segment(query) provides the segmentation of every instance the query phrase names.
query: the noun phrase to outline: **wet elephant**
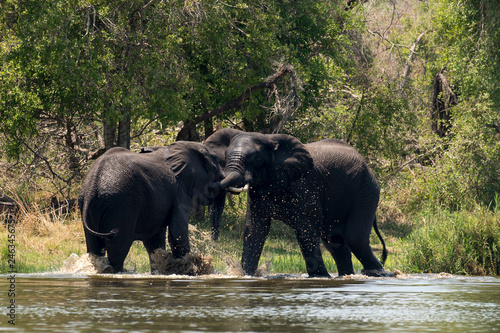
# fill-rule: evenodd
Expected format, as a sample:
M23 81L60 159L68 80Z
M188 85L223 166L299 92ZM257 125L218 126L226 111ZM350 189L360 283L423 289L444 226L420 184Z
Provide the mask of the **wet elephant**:
M236 135L243 132L238 130L229 128L219 130L210 136L204 141L204 145L213 151L216 156L221 169L224 169L226 160L225 154L232 138ZM210 210L210 217L212 228L212 238L216 241L219 237L220 223L224 207L227 190L225 189L219 189ZM240 193L239 189L236 193Z
M83 183L79 198L79 205L82 217L88 253L103 256L106 250L109 261L115 272L122 271L124 261L134 240L142 241L150 257L156 249L166 249L166 232L168 227L168 241L176 259L190 252L188 232L188 221L192 199L196 198L203 205L211 204L215 195L212 184L222 178L221 170L214 154L202 144L191 142L177 142L165 147L153 147L142 149L141 153L132 152L123 148L112 148L99 158L90 168Z
M320 250L320 239L334 258L340 275L354 274L351 253L353 253L363 265L365 274L377 276L390 275L383 268L383 264L376 258L370 246L370 234L373 227L383 244L382 263L387 258L387 251L377 226L375 213L377 209L380 191L376 179L364 160L353 147L339 140L329 139L305 145L295 138L287 135L252 133L230 130L218 135L224 139L220 141L221 146L225 146L224 165L224 179L215 185L218 189L238 192L246 186L249 188L244 236L244 245L242 257L242 267L245 273L251 275L255 273L264 243L268 236L272 219L280 220L294 229L310 277L329 277ZM214 220L214 230L219 226ZM210 138L206 141L217 141Z

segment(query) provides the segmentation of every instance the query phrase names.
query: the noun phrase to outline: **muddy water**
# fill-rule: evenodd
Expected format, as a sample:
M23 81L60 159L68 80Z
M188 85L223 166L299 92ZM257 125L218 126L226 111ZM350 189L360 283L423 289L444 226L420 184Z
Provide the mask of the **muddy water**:
M15 326L9 324L8 309L9 301L7 275L1 275L0 291L2 308L0 331L17 332L158 332L162 331L183 332L303 332L327 331L346 332L500 332L500 279L492 277L461 277L445 275L418 275L381 279L369 279L361 276L327 279L308 279L297 276L269 276L265 278L250 278L215 275L192 278L184 276L160 276L123 274L119 275L17 274L15 282Z

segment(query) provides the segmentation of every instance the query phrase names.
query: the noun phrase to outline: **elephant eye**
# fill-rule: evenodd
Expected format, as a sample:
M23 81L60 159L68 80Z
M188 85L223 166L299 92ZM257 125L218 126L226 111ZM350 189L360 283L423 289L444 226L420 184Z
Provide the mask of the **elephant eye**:
M254 154L253 160L253 164L257 166L259 166L263 164L264 163L264 159L263 158L260 154L256 154L255 156Z
M256 154L253 159L254 163L259 164L261 164L263 160L262 157L258 154Z

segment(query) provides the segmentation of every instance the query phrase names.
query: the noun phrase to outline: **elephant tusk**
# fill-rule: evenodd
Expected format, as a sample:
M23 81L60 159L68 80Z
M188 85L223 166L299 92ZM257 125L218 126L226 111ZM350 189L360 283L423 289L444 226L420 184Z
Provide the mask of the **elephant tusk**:
M247 184L244 187L240 188L232 187L228 187L228 190L234 193L248 192L249 188L249 184Z

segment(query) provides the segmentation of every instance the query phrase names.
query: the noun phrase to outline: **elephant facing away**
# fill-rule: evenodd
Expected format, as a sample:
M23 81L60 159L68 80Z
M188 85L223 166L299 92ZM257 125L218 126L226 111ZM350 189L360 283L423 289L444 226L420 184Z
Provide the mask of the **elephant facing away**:
M222 178L221 169L214 154L200 143L178 141L166 147L155 147L143 148L139 154L122 148L112 148L99 158L90 168L83 183L79 198L79 202L87 247L87 252L102 257L106 251L110 264L115 272L123 271L123 263L134 240L142 241L150 257L156 249L166 249L166 232L168 226L168 241L175 258L179 258L190 252L188 232L188 221L193 197L197 199L200 204L207 205L211 204L215 195L213 184Z
M245 186L249 186L242 259L242 267L246 275L254 275L261 255L264 243L268 236L272 219L280 220L294 229L310 277L329 277L320 250L320 239L333 257L337 265L339 276L354 274L351 253L355 255L364 267L363 273L376 276L386 276L392 274L383 270L383 265L375 256L370 246L370 234L373 226L383 246L382 263L387 258L387 251L377 226L375 215L379 200L379 189L376 179L362 157L347 143L332 138L305 145L292 136L279 134L248 133L234 130L220 130L227 133L213 133L225 139L218 141L212 138L212 147L218 143L225 148L225 157L224 180L215 184L216 188L236 193ZM219 222L212 216L213 229L217 232Z

